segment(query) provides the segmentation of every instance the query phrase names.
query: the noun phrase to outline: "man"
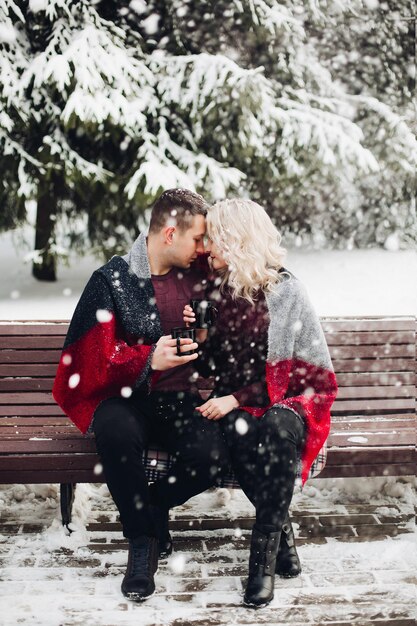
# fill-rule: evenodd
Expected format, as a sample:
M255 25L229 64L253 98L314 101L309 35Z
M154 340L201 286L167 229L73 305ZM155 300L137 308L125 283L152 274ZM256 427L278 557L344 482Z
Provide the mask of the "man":
M71 322L53 389L54 398L82 432L93 431L109 489L119 511L124 534L129 540L128 566L121 586L124 595L136 601L143 601L155 591L154 575L157 568L159 551L166 556L172 550L168 529L168 511L211 486L228 468L228 453L217 423L208 420L194 410L202 401L194 386L196 378L193 362L199 356L191 352L199 347L189 339L180 339L182 356L178 356L176 342L170 335L171 328L183 325L183 308L191 299L204 297L204 273L198 269L198 255L204 252L205 216L208 208L202 197L188 190L174 189L163 192L153 207L148 237L140 235L127 256L116 256L93 274L82 295ZM151 440L174 454L175 462L167 476L148 486L142 455Z

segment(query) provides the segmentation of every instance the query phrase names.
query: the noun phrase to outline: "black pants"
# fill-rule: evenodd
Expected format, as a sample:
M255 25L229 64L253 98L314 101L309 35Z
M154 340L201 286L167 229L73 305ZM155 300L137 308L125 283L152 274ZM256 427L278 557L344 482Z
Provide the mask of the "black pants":
M149 509L149 503L165 510L183 503L193 496L216 484L229 468L229 459L227 446L218 423L209 421L194 410L203 402L200 397L185 393L155 393L147 396L133 394L129 399L111 398L101 403L95 413L93 424L97 448L110 492L119 511L124 537L133 538L143 534L152 535L156 533ZM147 448L150 442L161 446L175 457L175 462L166 476L149 486L142 458L143 450Z
M244 411L237 409L226 415L220 422L228 443L234 472L245 494L256 508L256 525L271 525L280 530L287 514L293 493L297 470L297 463L305 435L305 425L303 420L290 410L272 406L261 418L257 418Z

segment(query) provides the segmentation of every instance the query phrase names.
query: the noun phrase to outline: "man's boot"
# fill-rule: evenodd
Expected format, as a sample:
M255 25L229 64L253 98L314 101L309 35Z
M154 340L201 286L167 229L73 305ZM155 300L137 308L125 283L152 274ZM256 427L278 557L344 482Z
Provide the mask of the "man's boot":
M276 560L280 538L280 531L270 532L274 527L263 526L257 527L255 525L252 532L249 565L249 574L244 599L244 605L260 609L270 603L274 595L274 587Z
M158 542L157 538L143 535L133 539L129 539L129 549L127 569L121 587L123 594L130 599L137 602L141 602L147 599L154 593L155 589L154 575L158 567Z
M276 573L282 577L287 578L297 577L301 572L301 564L296 550L294 532L288 515L283 524L276 563Z
M173 548L173 541L169 531L169 510L164 509L164 510L155 505L149 505L149 509L156 535L157 535L159 544L159 559L163 559L167 558L171 555Z

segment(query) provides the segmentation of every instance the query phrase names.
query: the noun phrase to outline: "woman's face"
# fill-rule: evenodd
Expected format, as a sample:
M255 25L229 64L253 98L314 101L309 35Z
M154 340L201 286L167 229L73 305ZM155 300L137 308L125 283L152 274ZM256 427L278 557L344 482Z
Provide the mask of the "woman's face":
M227 264L222 255L220 248L209 238L205 247L205 251L208 252L211 260L211 264L214 270L218 271L227 267Z

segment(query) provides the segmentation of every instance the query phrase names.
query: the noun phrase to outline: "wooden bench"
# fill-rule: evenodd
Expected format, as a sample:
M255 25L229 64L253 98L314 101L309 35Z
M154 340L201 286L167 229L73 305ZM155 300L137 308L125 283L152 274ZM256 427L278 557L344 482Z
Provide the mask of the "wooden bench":
M403 476L416 474L416 389L415 385L416 321L413 317L365 318L323 319L322 323L330 349L339 385L339 394L332 411L332 423L326 467L319 477ZM52 399L51 390L68 322L0 322L0 484L23 483L61 483L61 511L64 524L69 524L75 484L81 482L103 482L104 478L92 435L83 437ZM150 480L155 479L166 467L167 455L161 452L158 459L149 460L148 473Z

